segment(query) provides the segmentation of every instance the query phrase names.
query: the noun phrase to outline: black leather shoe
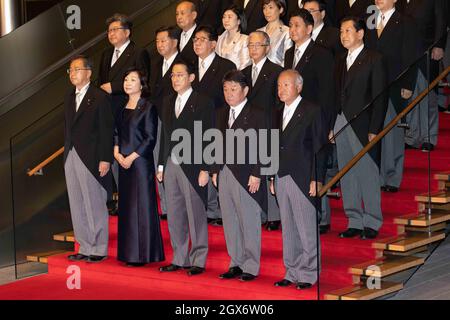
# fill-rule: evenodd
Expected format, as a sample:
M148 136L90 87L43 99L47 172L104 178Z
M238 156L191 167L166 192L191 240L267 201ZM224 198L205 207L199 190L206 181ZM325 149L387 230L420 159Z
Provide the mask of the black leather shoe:
M257 276L247 273L242 273L242 274L239 278L240 281L251 281L255 279L256 277Z
M222 279L232 279L237 277L241 275L242 275L243 272L241 268L237 266L236 267L232 267L225 273L219 275L219 278Z
M381 187L381 190L385 192L389 192L393 193L398 192L398 187L390 186L391 185L386 185Z
M270 231L274 231L279 229L280 223L280 221L269 221L266 226L266 230Z
M300 290L307 289L311 288L312 286L312 284L310 283L298 282L296 288Z
M97 263L103 261L107 259L107 256L100 256L92 255L88 258L87 262L92 263Z
M356 236L360 236L361 235L363 231L359 229L351 228L350 228L345 231L339 234L339 237L342 238L351 238Z
M417 150L419 148L416 147L405 143L405 149Z
M107 202L107 204L108 212L110 216L117 216L118 214L118 201L112 200L111 200Z
M205 269L200 267L194 266L190 268L187 273L190 276L197 275L202 273L206 270Z
M364 228L364 231L361 233L360 238L364 240L365 239L375 239L377 237L378 233L379 232L375 230L370 228Z
M320 225L319 228L320 234L325 234L330 230L330 226L329 224L327 225Z
M160 219L163 220L167 220L167 214L161 214Z
M160 267L159 271L162 272L173 272L178 270L182 268L182 267L172 264L166 266Z
M223 222L221 218L217 218L219 219L215 219L212 223L211 221L211 225L216 226L223 226Z
M434 145L430 143L426 142L424 143L423 143L421 147L421 151L425 152L429 152L434 150Z
M285 287L289 286L293 284L292 282L286 279L284 279L282 280L275 283L274 282L274 286L279 287Z
M146 263L135 263L130 262L126 263L127 266L132 267L141 267L146 265Z
M81 261L88 260L89 256L88 256L81 254L72 254L74 255L69 255L68 258L69 260L74 261Z

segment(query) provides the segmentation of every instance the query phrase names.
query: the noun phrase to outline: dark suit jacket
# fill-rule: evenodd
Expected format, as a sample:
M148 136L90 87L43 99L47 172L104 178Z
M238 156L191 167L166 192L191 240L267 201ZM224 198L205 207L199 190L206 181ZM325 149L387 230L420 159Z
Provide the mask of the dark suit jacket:
M252 86L252 69L253 65L248 66L242 71L246 77L250 87L248 95L247 94L248 99L252 104L261 108L265 111L267 124L270 127L272 127L272 120L276 115L276 111L279 106L279 102L277 90L277 82L279 74L282 72L282 68L276 64L267 59L259 73L255 86Z
M180 36L178 40L178 50L180 54L181 59L195 67L197 67L198 63L198 59L193 48L193 38L195 34L195 29L194 32L188 42L185 46L181 52L180 48L180 44L183 30L182 32L181 30Z
M367 48L375 50L383 54L384 59L387 64L388 81L391 86L391 97L398 112L402 110L403 104L400 94L400 89L403 88L414 91L417 74L417 68L413 68L404 76L398 81L393 81L415 61L416 35L414 24L410 18L401 14L396 10L391 17L383 30L382 35L378 38L377 29L369 30L365 33L365 43Z
M349 121L359 114L367 105L371 104L370 108L361 114L351 122L351 127L364 147L368 142L368 133L378 134L383 127L385 117L387 108L387 76L386 65L381 54L370 49L364 48L348 71L346 65L346 54L340 56L337 61L335 74L336 80L337 113L343 112L347 120ZM373 148L370 153L373 159L378 163L379 157L379 148Z
M278 174L279 177L290 175L300 189L313 205L317 206L319 201L309 196L310 182L315 181L324 182L326 169L325 165L326 153L321 151L323 146L327 145L328 131L328 125L319 107L305 99L302 98L285 130L282 132L282 115L284 108L280 109L280 120L278 126L280 130L280 164Z
M188 131L191 136L191 148L192 154L190 155L191 164L183 163L180 166L187 178L191 183L193 187L205 203L207 203L207 186L201 188L198 184L198 177L201 170L206 171L210 171L210 166L203 162L203 158L201 164L195 164L194 157L194 122L201 122L203 132L211 128L215 120L215 114L213 102L207 97L193 91L178 119L175 116L175 103L177 95L171 95L164 100L162 110L162 121L161 140L158 165L162 165L166 166L167 161L173 149L178 143L177 141L171 141L172 132L178 129L183 129ZM203 148L207 144L203 143Z
M342 45L340 38L340 33L339 29L325 25L317 37L315 43L322 46L331 51L334 57L335 57L345 52L346 50Z
M305 99L310 101L317 105L321 106L327 120L329 128L331 129L335 115L335 100L334 96L335 92L335 85L333 76L334 64L334 57L330 51L311 41L297 64L296 69L302 76L304 80L302 95ZM294 58L295 46L293 46L285 53L285 64L286 68L292 67Z
M204 75L201 81L199 81L199 73L197 69L195 80L192 85L195 91L196 91L203 95L210 97L214 102L216 109L225 105L223 90L223 86L222 81L224 76L228 71L236 69L236 67L234 63L227 59L223 58L216 54L210 66Z
M325 23L331 26L337 26L335 12L335 1L337 0L322 0L325 4L325 8L326 14L325 19ZM299 9L298 2L298 0L288 0L286 1L287 9L287 13L282 19L287 26L289 23L289 19L291 15L295 10Z
M151 101L156 107L158 111L158 115L161 119L161 109L163 102L164 98L170 95L175 94L175 92L172 86L171 75L171 70L174 63L180 60L180 54L177 54L177 56L172 64L164 76L162 76L162 67L164 62L164 58L159 55L154 59L152 59L152 72L150 78L150 85Z
M336 19L337 25L339 28L341 20L347 16L356 16L362 19L367 16L367 8L372 5L374 5L374 0L357 0L350 9L348 0L337 0L335 5Z
M150 58L149 53L145 49L137 47L135 43L131 41L116 63L111 68L111 62L115 47L110 47L103 51L101 59L98 77L98 85L100 86L110 82L112 87L112 105L114 114L124 106L128 98L123 89L123 83L126 71L132 67L135 67L143 71L148 75L150 74Z
M228 167L244 189L248 191L248 182L250 176L262 178L259 190L254 194L249 193L250 196L255 199L262 209L266 211L267 205L267 192L265 180L260 173L261 166L258 155L255 164L250 164L250 155L254 156L256 154L251 154L250 142L247 138L245 145L234 143L234 159L233 163L227 164ZM250 129L260 130L266 128L264 113L262 109L247 102L239 115L235 120L231 129L235 130L242 129L244 132ZM226 132L228 125L230 110L230 106L223 106L217 110L216 117L216 128L220 130L225 138L223 143L224 149L222 163L226 163L227 155L226 148L227 144L226 137ZM237 149L245 151L245 164L237 164ZM219 173L225 164L217 164L212 166L212 173ZM253 147L259 145L259 141L254 141Z
M264 16L263 11L263 0L250 0L246 7L244 11L247 21L247 29L245 33L248 34L266 25L267 23ZM244 4L244 0L233 0L233 3L243 8Z
M156 107L147 99L141 97L135 109L130 116L131 118L124 121L125 108L119 112L117 122L114 138L116 145L120 147L120 153L127 156L135 152L148 161L153 164L154 163L153 152L156 142L158 128L158 124ZM148 170L154 171L154 166L152 165Z
M233 0L194 0L197 7L198 12L197 21L196 19L198 25L209 25L216 29L220 34L223 29L222 22L222 18L224 11L228 8L233 4Z
M107 191L111 193L112 187L111 169L106 176L102 178L99 174L99 163L102 161L112 163L113 159L113 131L114 121L111 106L111 100L108 94L97 88L91 83L83 99L77 112L76 113L75 93L75 89L71 89L66 95L64 100L65 122L64 164L70 150L74 148L87 168L92 174Z

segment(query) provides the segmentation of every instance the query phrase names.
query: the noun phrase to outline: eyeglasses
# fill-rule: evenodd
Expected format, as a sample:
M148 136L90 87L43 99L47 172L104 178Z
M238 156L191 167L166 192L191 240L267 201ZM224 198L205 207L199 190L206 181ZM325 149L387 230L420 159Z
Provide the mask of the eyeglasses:
M89 68L76 68L74 69L68 69L66 70L67 74L73 73L77 73L83 70L92 70Z
M171 76L172 80L173 78L177 79L181 79L189 75L186 73L172 73Z
M116 27L114 28L109 29L108 28L107 33L114 33L119 30L125 30L128 28L120 27Z
M204 43L211 40L207 39L209 38L199 37L194 37L193 40L194 44L195 43L199 42Z
M305 9L312 14L313 13L322 11L319 9L316 10L312 9Z
M248 44L247 47L249 49L259 49L261 47L266 47L270 45L266 44L256 43L254 44Z

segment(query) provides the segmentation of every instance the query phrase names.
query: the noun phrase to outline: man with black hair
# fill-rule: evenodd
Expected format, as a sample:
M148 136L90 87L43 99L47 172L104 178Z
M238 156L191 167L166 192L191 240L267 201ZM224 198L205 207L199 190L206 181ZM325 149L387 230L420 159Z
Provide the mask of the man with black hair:
M130 40L133 25L127 16L120 14L115 14L106 21L108 37L111 46L103 51L100 62L98 77L98 85L107 93L111 95L113 113L115 117L120 110L124 107L128 98L123 89L123 81L127 70L132 67L142 70L147 76L150 75L150 57L147 50L138 47L134 42ZM111 215L117 215L117 203L112 200L112 192L108 196L108 205ZM112 167L113 177L118 187L118 166L115 160Z

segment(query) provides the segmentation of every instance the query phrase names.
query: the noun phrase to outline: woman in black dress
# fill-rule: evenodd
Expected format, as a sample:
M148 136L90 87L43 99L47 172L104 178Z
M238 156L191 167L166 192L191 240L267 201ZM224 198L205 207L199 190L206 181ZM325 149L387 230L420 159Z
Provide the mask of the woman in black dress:
M157 128L157 113L155 108L146 97L148 90L146 77L139 70L129 70L126 75L124 81L124 90L129 96L128 104L118 113L115 138L114 156L120 165L119 176L119 203L118 226L118 260L125 262L130 266L142 266L147 263L165 260L159 219L157 211L157 205L153 151L156 142Z

